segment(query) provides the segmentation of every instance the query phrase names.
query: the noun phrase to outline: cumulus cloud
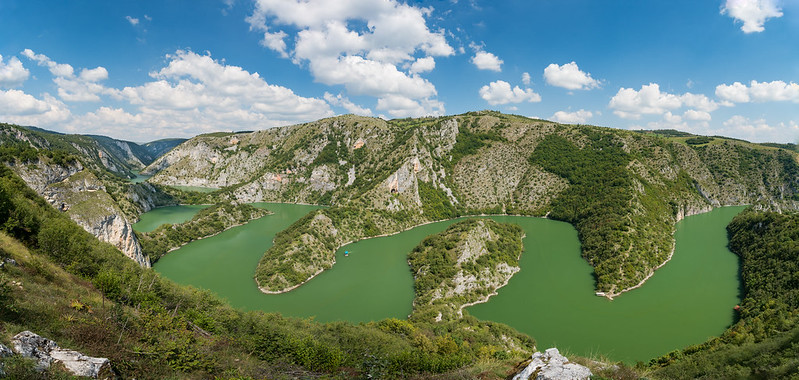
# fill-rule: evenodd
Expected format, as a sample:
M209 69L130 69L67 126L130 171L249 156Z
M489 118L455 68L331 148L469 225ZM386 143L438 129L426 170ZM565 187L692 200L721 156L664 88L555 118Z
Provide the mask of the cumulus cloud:
M131 16L125 16L125 18L131 25L135 26L139 24L140 20Z
M402 96L394 95L378 99L377 105L376 109L387 111L393 117L398 118L413 117L417 115L424 115L439 116L445 113L444 104L436 99L427 98L417 100Z
M345 109L349 112L353 114L364 116L371 116L372 112L370 109L362 107L352 102L346 97L341 94L335 96L325 91L324 98L325 100L332 105L341 107Z
M685 111L682 118L693 121L710 121L712 118L709 112L695 110L690 110Z
M73 67L68 64L60 64L55 62L45 55L41 54L36 54L30 49L25 49L21 54L29 59L36 61L39 66L48 67L51 74L57 77L68 77L73 75L74 71Z
M523 89L517 86L511 88L511 85L507 82L500 80L498 80L482 87L479 91L480 96L491 105L497 105L513 103L532 102L540 102L542 97L529 88Z
M501 66L504 62L495 55L491 53L483 51L477 51L473 57L472 56L471 62L479 69L484 70L488 70L492 71L501 72Z
M760 102L783 101L790 101L795 103L799 103L799 84L793 82L787 83L783 81L761 82L754 80L748 86L736 81L730 85L723 84L716 87L716 96L724 100L735 103Z
M110 96L120 103L118 107L105 106L83 114L72 114L64 102L46 94L41 99L16 90L3 91L0 95L0 118L15 123L45 127L67 132L96 133L142 141L148 141L162 137L189 136L207 132L236 129L259 129L314 120L334 115L326 100L299 96L288 88L267 83L258 73L251 73L239 67L222 63L213 59L208 55L200 55L186 50L167 56L168 64L150 74L152 80L136 86L128 86L120 89L105 87L99 83L109 77L105 68L81 69L78 74L59 76L54 72L54 81L58 86L59 98L68 101L75 101L85 94ZM44 66L50 67L57 64L45 56L29 52L27 56L35 57ZM345 98L332 96L343 108L356 107ZM362 109L364 115L369 113L369 109Z
M764 31L764 25L768 18L778 18L784 16L778 5L776 0L727 0L721 10L721 14L726 14L738 21L743 23L741 30L745 33L761 32Z
M328 85L342 85L350 95L364 95L378 98L378 105L397 104L397 113L406 113L408 109L425 110L438 108L425 107L436 94L435 86L419 75L435 68L434 57L453 55L455 50L446 42L444 30L433 31L428 28L426 19L433 10L401 3L395 0L256 0L254 12L246 19L252 30L264 32L262 44L297 64L308 68L316 81ZM362 29L355 26L363 24L368 27ZM418 107L408 107L414 102ZM404 98L411 101L397 101ZM401 67L409 70L404 72Z
M23 66L20 60L16 57L11 57L7 63L3 62L3 58L0 54L0 87L14 87L23 83L29 76L29 71L25 68Z
M553 63L546 67L544 71L544 77L547 83L551 85L571 90L586 90L599 87L600 82L592 78L591 74L581 71L575 62L571 62L563 65L558 65Z
M56 122L61 122L68 119L71 114L68 108L61 102L51 96L47 95L40 99L19 90L10 89L5 91L0 90L0 117L3 121L23 125L46 126Z
M528 72L524 72L522 75L522 83L526 85L530 85L531 81L531 77L529 73Z
M589 119L593 117L593 113L583 109L574 112L558 111L551 117L551 119L560 123L577 124L581 124L586 123Z
M757 119L753 120L740 115L735 115L723 123L724 127L716 131L719 134L737 136L750 141L759 142L774 142L795 141L799 136L799 125L796 121L792 121L785 123L769 124L763 119Z
M71 65L58 63L43 54L37 54L29 49L25 49L22 53L22 55L37 62L39 66L48 67L52 75L54 76L53 81L58 87L58 94L61 99L65 101L75 102L100 101L99 95L110 92L102 84L97 83L108 78L108 71L103 67L97 67L93 69L82 69L78 76L74 75L75 70Z
M411 66L409 71L412 73L421 73L428 72L432 71L435 67L435 59L432 57L425 57L423 58L418 58Z
M719 107L718 103L701 94L686 93L681 95L672 94L660 91L659 85L655 83L651 83L648 85L643 85L639 91L631 88L620 88L616 95L610 100L609 107L614 110L614 114L625 119L639 119L643 115L664 115L669 112L685 107L700 112L710 113Z

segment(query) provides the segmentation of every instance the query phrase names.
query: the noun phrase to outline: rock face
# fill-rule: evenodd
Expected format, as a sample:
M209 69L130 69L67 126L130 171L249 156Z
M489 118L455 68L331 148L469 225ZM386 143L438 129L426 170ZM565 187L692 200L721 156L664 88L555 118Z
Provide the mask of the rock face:
M79 376L95 378L105 378L113 376L113 372L110 366L110 361L106 358L98 358L87 356L77 351L60 348L54 341L47 339L29 331L25 331L16 335L12 338L12 342L15 352L26 358L31 358L38 361L38 368L43 370L48 368L54 363L60 363L75 376Z
M64 166L40 161L36 164L11 166L13 170L32 188L45 198L53 207L68 214L72 220L102 241L112 244L128 257L144 267L150 267L149 258L143 253L130 223L117 203L107 192L102 182L93 174L79 164ZM151 200L145 198L147 192L142 191L140 196L134 201L141 206L151 206Z
M541 380L578 380L587 379L593 374L588 368L578 364L569 362L568 358L560 354L557 348L550 348L543 353L537 352L532 355L531 362L519 373L513 377L513 380L526 380L530 379Z

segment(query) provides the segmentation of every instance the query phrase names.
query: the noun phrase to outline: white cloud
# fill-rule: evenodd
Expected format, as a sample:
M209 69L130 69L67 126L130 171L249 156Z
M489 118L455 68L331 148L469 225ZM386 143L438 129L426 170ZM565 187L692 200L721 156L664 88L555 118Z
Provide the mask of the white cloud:
M81 80L89 82L97 82L108 78L108 74L107 70L103 67L98 67L94 69L82 69L79 76Z
M472 56L471 62L479 69L484 70L488 70L492 71L501 72L501 66L504 62L495 55L491 53L483 51L477 51L473 57Z
M25 49L21 54L26 57L32 60L36 61L39 66L48 67L48 68L52 75L59 77L69 77L73 75L74 71L73 67L68 64L59 64L53 61L45 55L41 54L36 54L30 49Z
M269 84L257 73L250 73L237 66L221 64L207 55L201 55L188 51L179 51L174 55L167 56L170 60L169 65L150 75L157 80L137 87L125 87L115 95L128 100L133 104L152 109L170 109L177 110L202 109L226 112L236 109L243 109L284 120L307 120L330 116L332 112L323 100L298 96L288 88Z
M684 107L693 109L694 111L709 113L719 108L719 104L711 100L707 96L700 94L687 93L679 95L661 92L658 84L654 83L647 85L643 85L639 91L631 88L620 88L616 95L610 100L609 107L614 110L614 114L625 119L638 119L643 115L666 115L667 112L673 111Z
M370 109L362 107L352 102L347 98L341 94L335 96L325 91L324 98L325 100L332 105L342 107L346 109L349 112L353 114L365 116L371 116L372 112Z
M20 60L16 57L11 57L8 61L8 63L4 63L2 55L0 55L0 87L14 87L23 83L29 76L29 71L25 68L23 66Z
M387 100L405 98L413 100L422 109L428 98L436 95L435 85L418 75L433 69L435 62L432 57L453 55L455 50L446 42L444 30L430 31L425 18L430 16L432 9L416 7L393 0L256 0L254 12L246 19L252 29L264 32L262 44L284 56L291 58L294 63L308 68L316 81L328 85L343 85L350 95L365 95L385 99L381 104L408 104ZM410 68L407 74L397 67ZM402 113L407 111L408 106L397 110ZM277 30L281 26L288 26L287 30ZM364 29L353 25L367 25ZM300 30L293 35L293 30Z
M724 127L716 131L716 134L740 137L750 141L759 142L783 142L790 141L795 142L799 135L799 124L795 121L791 121L787 124L783 122L776 124L769 124L763 119L752 120L740 115L735 115L723 123Z
M104 106L81 115L73 115L64 103L46 94L42 100L14 89L0 94L0 118L11 122L48 128L69 132L96 133L140 141L146 141L169 136L190 136L207 132L237 129L260 129L314 120L334 115L328 103L321 99L302 97L285 87L269 84L257 73L250 73L237 66L227 65L214 60L208 55L201 55L188 51L180 51L168 56L168 65L150 74L152 80L137 86L130 86L119 89L105 87L98 82L108 79L108 71L101 67L81 70L79 75L55 76L53 80L58 85L59 97L67 101L92 100L100 95L109 95L121 103L119 107ZM43 66L57 65L45 56L31 52L25 56L37 57ZM341 104L345 107L355 106L345 98L340 98Z
M745 33L761 32L764 31L764 25L768 18L778 18L784 16L778 5L776 0L727 0L721 10L721 14L727 14L734 19L743 23L741 30Z
M673 124L677 124L682 122L683 120L681 116L672 114L672 112L667 112L663 114L663 119L668 123Z
M22 125L47 126L57 122L61 122L67 120L71 114L69 110L63 103L52 97L45 94L44 99L39 99L22 91L12 89L6 91L0 90L0 117L3 121Z
M695 121L710 121L712 118L709 112L693 110L692 109L687 111L683 114L683 118L688 120Z
M522 75L522 83L526 85L530 85L531 81L531 77L529 73L528 72L524 72Z
M437 100L428 98L417 100L397 95L391 95L386 97L378 99L377 106L377 110L385 110L393 117L398 118L422 116L442 116L445 112L444 104Z
M574 112L558 111L551 117L551 119L560 123L577 124L581 124L586 123L589 119L593 117L593 113L583 109Z
M51 109L47 103L36 98L19 90L12 90L0 91L0 114L5 115L22 115L41 114Z
M428 72L432 71L435 67L435 59L432 57L425 57L423 58L419 58L411 65L410 70L411 73L421 73Z
M501 80L498 80L482 87L479 91L480 96L491 105L528 102L541 102L541 97L530 88L522 89L520 87L516 86L512 89L509 83Z
M748 86L736 81L731 85L722 84L716 87L716 95L721 99L736 103L759 102L782 101L790 101L795 103L799 103L799 84L793 82L787 83L782 81L760 82L753 80Z
M139 24L140 20L131 16L125 16L125 18L131 25L135 26Z
M73 102L100 101L99 95L110 91L97 82L103 81L108 78L108 71L103 67L97 67L93 69L82 69L78 77L74 76L74 68L68 64L61 64L54 61L45 55L34 53L31 49L26 49L21 53L28 58L37 62L39 66L48 67L52 75L54 76L53 81L58 87L58 95L63 100Z
M571 90L586 90L599 87L600 82L592 78L590 74L581 71L575 61L561 66L553 63L546 67L544 71L544 77L548 84L559 87Z

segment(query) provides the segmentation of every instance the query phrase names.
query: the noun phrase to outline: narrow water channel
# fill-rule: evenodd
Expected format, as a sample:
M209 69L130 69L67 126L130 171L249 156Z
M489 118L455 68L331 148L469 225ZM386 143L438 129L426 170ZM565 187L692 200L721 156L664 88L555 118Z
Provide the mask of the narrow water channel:
M594 284L590 266L580 257L580 247L576 232L570 224L545 219L510 216L490 217L498 221L520 224L526 234L520 272L487 303L467 308L467 312L479 318L505 323L536 338L540 349L556 346L562 350L586 356L597 354L629 362L642 361L720 334L733 320L733 307L738 301L737 258L727 250L726 225L743 207L730 207L687 218L677 225L675 257L641 288L625 294L613 301L593 295ZM275 213L210 238L191 243L161 258L155 265L155 270L177 282L211 290L243 310L276 311L288 316L311 317L321 322L339 320L362 322L392 317L405 318L410 313L413 294L413 281L406 261L407 253L426 236L443 231L453 220L424 225L396 235L365 240L341 248L337 253L337 264L306 284L286 294L266 295L257 290L253 278L257 263L264 251L270 247L275 234L316 207L284 204L257 204Z

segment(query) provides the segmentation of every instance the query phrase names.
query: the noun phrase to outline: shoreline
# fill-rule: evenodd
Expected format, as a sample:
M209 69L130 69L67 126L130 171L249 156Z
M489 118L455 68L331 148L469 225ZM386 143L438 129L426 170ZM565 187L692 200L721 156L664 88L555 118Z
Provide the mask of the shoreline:
M201 240L213 237L233 228L241 226L248 224L254 220L260 219L260 218L275 214L272 211L266 210L268 213L264 215L257 218L249 219L247 222L235 224L225 228L224 229L213 234L197 238L181 244L179 246L171 248L160 257L156 261L156 262L168 254L185 246L192 242ZM155 263L151 263L151 265Z
M478 217L502 217L507 216L537 218L557 221L548 217L549 213L543 216L538 216L514 214L488 214L483 213L479 214L464 215L455 218L433 221L429 221L413 225L398 231L371 236L353 239L343 243L334 249L334 255L331 265L331 269L336 263L335 252L347 245L368 239L391 236L422 226L435 223ZM673 257L676 247L676 241L674 241L674 235L675 229L672 233L672 240L675 242L669 255L665 261L653 268L649 274L637 284L617 292L608 293L602 292L595 292L596 296L608 298L611 301L622 294L639 288L645 284L655 273L659 269L666 265ZM266 289L261 286L257 278L254 278L256 285L261 292L265 294L280 294L288 292L298 288L317 276L326 269L321 269L300 283L287 288L275 291ZM686 217L709 212L721 207L738 206L747 206L745 205L732 205L714 206L710 205L708 209L704 209L699 212L684 214L682 219L677 220L677 223ZM296 203L278 202L255 202L258 203L273 203L294 204ZM486 300L478 303L486 302L490 296L497 295L495 290ZM507 283L496 289L499 289L507 284ZM468 303L465 307L472 306ZM459 313L463 310L460 308Z
M345 242L334 249L333 260L332 259L331 269L336 263L335 253L344 246L364 240L385 237L395 235L419 227L430 224L468 218L479 217L489 217L493 216L500 217L504 216L525 217L546 219L550 218L527 215L501 214L475 214L469 215L460 216L456 218L433 221L429 221L411 226L401 230L394 232L371 236L358 238ZM262 287L256 276L254 279L259 290L265 294L280 294L288 292L297 288L306 283L327 269L321 269L300 283L284 289L278 290L269 290ZM290 203L282 202L285 204L292 204ZM282 203L280 202L271 202L274 203ZM329 206L321 206L325 208Z
M725 206L719 206L717 207L710 205L710 207L699 212L693 213L685 213L682 218L678 218L677 222L675 222L675 229L672 233L672 238L673 244L671 252L665 261L653 268L649 274L636 285L626 288L618 292L607 293L601 292L595 292L595 295L598 296L607 298L611 301L615 298L625 293L641 287L654 275L656 271L664 266L673 259L676 248L676 241L674 237L676 230L676 224L686 218L692 216L710 212L718 208L725 207L735 206L735 205ZM737 205L738 206L750 206L748 205Z

